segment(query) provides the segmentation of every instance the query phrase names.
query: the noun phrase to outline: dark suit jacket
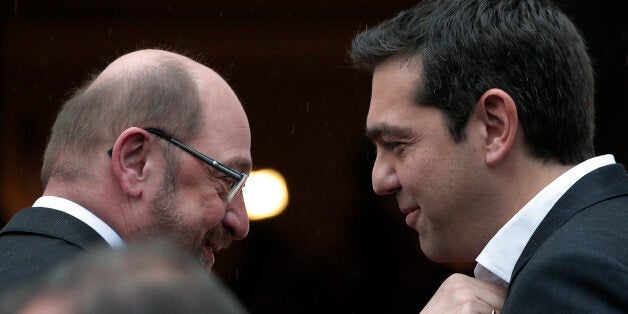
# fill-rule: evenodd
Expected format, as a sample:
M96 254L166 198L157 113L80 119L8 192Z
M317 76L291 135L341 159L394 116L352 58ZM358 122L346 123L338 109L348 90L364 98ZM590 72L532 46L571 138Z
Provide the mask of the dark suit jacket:
M628 175L621 165L616 164L600 168L584 176L563 195L551 210L533 234L517 262L514 269L509 289L509 293L504 306L504 313L628 313Z
M47 208L26 208L16 214L0 232L0 295L21 285L34 282L51 269L67 259L96 246L108 245L106 241L94 230L84 223L72 216L65 213Z

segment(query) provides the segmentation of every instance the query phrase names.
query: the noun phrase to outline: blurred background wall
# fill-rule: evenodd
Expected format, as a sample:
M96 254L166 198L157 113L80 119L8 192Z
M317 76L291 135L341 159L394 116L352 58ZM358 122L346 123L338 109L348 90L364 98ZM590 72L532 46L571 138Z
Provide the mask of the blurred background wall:
M434 264L420 253L417 234L407 227L394 199L375 197L371 189L370 172L374 152L362 134L370 96L370 76L351 69L346 55L354 34L413 5L415 0L334 0L159 1L60 1L2 0L0 51L0 118L0 227L19 209L29 206L40 195L39 168L48 133L59 107L76 86L120 55L139 48L168 48L198 58L224 76L239 96L250 119L255 168L273 167L285 176L290 190L290 202L285 212L274 218L252 223L249 237L218 255L215 271L254 313L417 313L444 279L453 271L469 272L472 265ZM589 43L597 75L597 125L596 146L599 154L612 152L620 162L628 162L627 67L628 30L626 23L626 1L560 1L564 9L576 21Z

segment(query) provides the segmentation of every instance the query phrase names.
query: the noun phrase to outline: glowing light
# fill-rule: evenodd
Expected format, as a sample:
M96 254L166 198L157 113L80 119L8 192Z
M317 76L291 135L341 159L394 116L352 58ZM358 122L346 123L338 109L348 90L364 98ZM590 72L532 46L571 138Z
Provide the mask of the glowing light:
M261 169L256 171L252 171L243 190L243 195L250 221L251 220L259 220L269 218L278 215L284 210L288 203L288 191L286 181L280 173L272 169Z

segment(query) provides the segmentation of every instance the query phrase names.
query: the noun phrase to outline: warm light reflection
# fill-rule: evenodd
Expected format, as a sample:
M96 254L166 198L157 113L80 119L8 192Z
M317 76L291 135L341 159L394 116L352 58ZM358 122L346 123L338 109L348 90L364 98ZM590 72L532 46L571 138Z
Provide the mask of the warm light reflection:
M288 203L288 191L286 183L282 175L277 171L270 169L261 169L256 171L252 171L243 189L244 200L247 208L247 212L250 220L259 220L269 218L278 215L284 210Z

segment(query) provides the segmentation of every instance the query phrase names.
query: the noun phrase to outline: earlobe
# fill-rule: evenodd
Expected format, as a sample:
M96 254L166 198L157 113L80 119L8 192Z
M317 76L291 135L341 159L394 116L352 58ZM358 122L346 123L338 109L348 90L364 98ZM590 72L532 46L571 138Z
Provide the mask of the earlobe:
M483 94L478 103L478 108L481 112L486 129L485 137L484 141L487 165L492 166L498 164L507 154L511 149L515 141L518 125L518 117L516 105L513 99L505 92L499 89L490 89Z
M139 197L142 193L145 187L146 177L149 173L146 168L148 152L150 147L148 132L138 127L132 127L122 132L115 142L112 151L111 161L114 174L120 184L122 190L130 197Z

